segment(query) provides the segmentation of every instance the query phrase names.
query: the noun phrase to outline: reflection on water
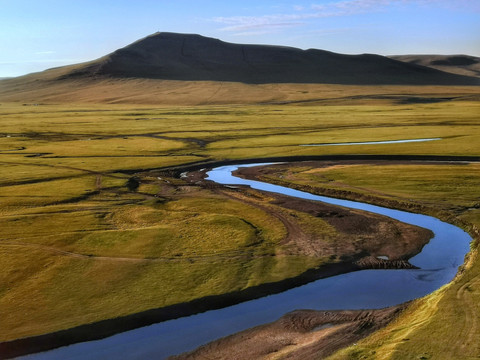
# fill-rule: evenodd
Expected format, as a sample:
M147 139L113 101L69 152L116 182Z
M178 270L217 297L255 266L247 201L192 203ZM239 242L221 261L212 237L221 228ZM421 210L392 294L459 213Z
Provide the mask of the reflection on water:
M367 211L384 215L411 224L431 229L435 236L423 249L421 253L412 258L409 262L421 268L416 270L367 270L349 273L319 280L287 291L225 308L178 319L168 321L118 334L105 339L77 344L43 353L26 356L27 359L99 359L114 358L131 359L162 358L187 351L213 340L264 323L274 321L287 312L298 309L310 309L327 310L381 308L394 305L427 295L452 280L469 249L470 236L461 229L432 217L395 210L362 203L319 196L275 185L233 177L231 172L241 166L223 166L208 172L210 180L225 184L238 184L249 185L253 188ZM255 166L259 164L249 164L240 167Z

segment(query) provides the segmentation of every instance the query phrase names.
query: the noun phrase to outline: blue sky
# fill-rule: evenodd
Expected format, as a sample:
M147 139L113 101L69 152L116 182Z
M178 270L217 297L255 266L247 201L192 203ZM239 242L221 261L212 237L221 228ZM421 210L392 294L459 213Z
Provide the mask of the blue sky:
M141 38L158 31L195 33L237 43L255 43L293 46L305 49L314 48L349 54L374 53L385 55L410 54L466 54L480 56L480 0L305 0L284 1L256 0L228 1L178 0L172 1L152 0L0 0L0 77L16 76L53 67L96 59Z

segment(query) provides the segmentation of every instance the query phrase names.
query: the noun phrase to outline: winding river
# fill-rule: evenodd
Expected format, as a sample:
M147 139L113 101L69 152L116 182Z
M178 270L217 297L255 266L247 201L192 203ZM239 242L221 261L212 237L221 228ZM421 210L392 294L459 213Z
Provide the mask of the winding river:
M76 344L45 352L22 357L26 359L109 359L113 358L130 359L164 358L168 356L191 350L210 341L254 326L276 320L284 314L295 309L316 309L320 310L381 308L398 304L429 294L452 280L469 249L470 236L459 228L429 216L405 212L362 203L319 196L300 191L271 184L234 177L231 173L239 167L255 166L260 164L221 166L209 172L209 179L218 183L234 185L239 184L248 185L255 189L280 193L291 196L323 202L385 215L403 222L427 228L433 231L435 237L410 262L420 268L416 270L367 270L354 272L323 279L280 293L221 309L168 321L118 334L101 340Z

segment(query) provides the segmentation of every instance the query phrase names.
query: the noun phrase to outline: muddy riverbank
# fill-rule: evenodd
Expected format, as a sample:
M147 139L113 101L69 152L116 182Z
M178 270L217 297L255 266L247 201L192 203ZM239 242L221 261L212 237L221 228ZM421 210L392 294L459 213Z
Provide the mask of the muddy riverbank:
M406 304L378 310L354 310L324 311L302 310L294 311L283 316L277 321L240 332L205 345L189 353L171 357L172 360L186 360L207 359L228 360L232 359L241 360L279 358L287 358L293 360L318 359L323 358L344 347L354 343L385 326L399 315L408 306Z

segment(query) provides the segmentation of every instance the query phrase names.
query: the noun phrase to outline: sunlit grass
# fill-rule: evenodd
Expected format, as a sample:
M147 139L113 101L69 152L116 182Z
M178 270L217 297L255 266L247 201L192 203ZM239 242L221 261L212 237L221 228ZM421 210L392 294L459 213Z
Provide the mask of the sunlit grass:
M478 163L462 164L379 164L337 165L318 168L302 164L288 168L276 167L281 170L268 176L273 180L278 180L280 174L282 181L302 186L337 190L341 190L343 195L355 199L357 194L374 196L370 200L381 205L389 204L389 200L405 204L421 205L435 211L471 231L477 241L480 224L480 167ZM474 246L464 270L453 282L420 300L416 300L401 316L386 328L349 348L340 351L328 359L461 359L474 358L478 353L478 340L480 329L477 325L480 308L480 266L478 260L478 248Z
M415 164L403 164L383 162L355 165L336 165L319 168L301 164L288 167L278 167L279 171L265 178L271 181L279 181L279 176L286 181L297 184L342 191L346 191L389 199L410 201L444 210L450 210L456 207L468 208L480 206L480 167L479 163L451 164L447 163L434 165L429 163Z
M258 207L192 187L169 188L165 180L184 185L182 180L164 179L144 175L136 192L125 186L132 174L124 170L154 169L200 161L293 155L358 154L401 154L480 155L479 102L458 101L448 103L399 105L384 103L380 104L288 106L284 105L169 107L130 105L53 105L27 106L4 104L0 107L0 164L2 171L0 182L0 298L0 340L29 336L235 290L292 277L323 263L326 259L302 256L285 256L280 242L286 232L280 221ZM395 165L370 168L365 166L327 169L323 172L297 172L297 181L334 188L352 187L353 191L368 193L372 190L384 198L403 198L448 210L474 206L478 201L477 165L404 167ZM390 140L441 136L440 142L360 146L304 147L298 145L310 143ZM319 218L297 213L297 221L324 240L335 239L336 231ZM466 210L461 217L479 223L477 210ZM269 199L257 199L264 207Z

